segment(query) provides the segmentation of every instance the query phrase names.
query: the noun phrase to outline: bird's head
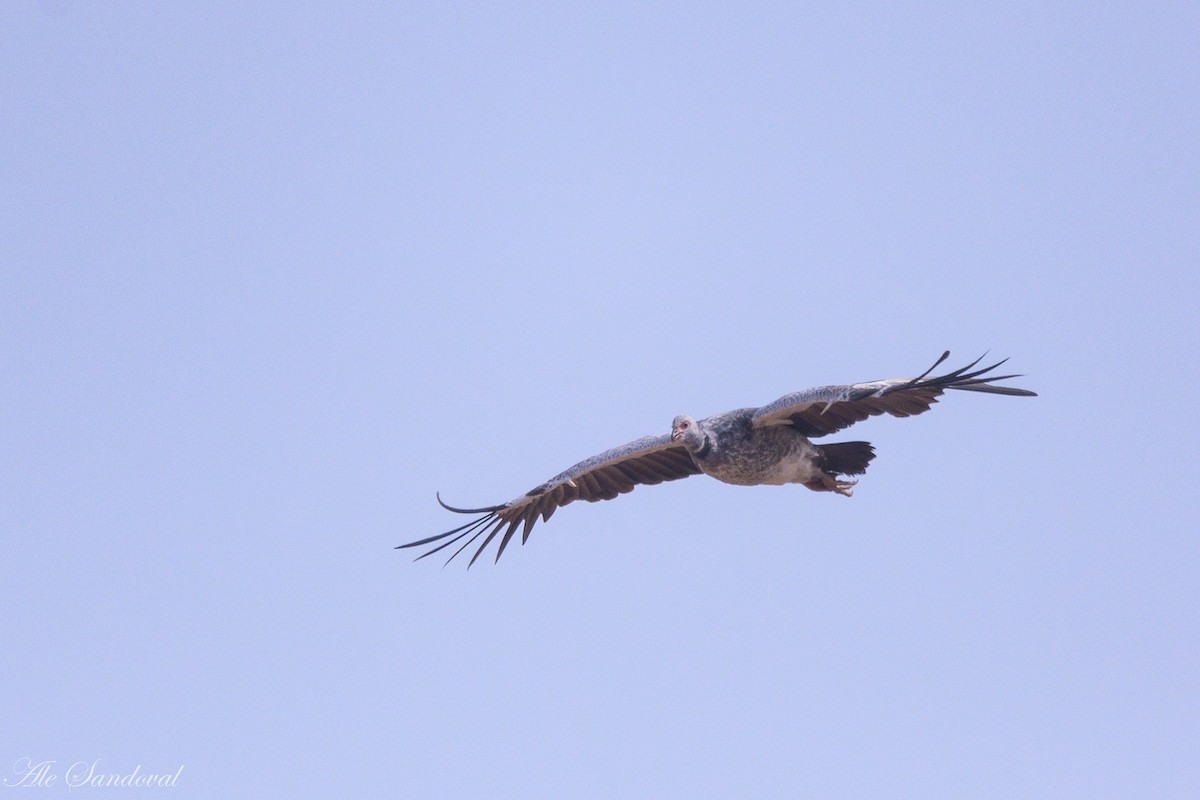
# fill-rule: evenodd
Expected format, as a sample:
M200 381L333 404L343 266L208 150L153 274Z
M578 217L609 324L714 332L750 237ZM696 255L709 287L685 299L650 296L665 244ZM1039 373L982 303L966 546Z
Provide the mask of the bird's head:
M700 427L689 415L679 415L672 422L671 437L673 441L681 443L690 451L698 451L704 446L705 434Z

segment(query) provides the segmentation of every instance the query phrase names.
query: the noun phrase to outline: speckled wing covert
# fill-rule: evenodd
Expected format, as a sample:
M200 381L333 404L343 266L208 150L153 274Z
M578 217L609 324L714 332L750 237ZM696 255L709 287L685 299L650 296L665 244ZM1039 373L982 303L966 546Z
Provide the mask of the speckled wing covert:
M759 409L752 415L751 422L756 427L775 425L792 425L807 437L819 437L841 430L869 417L886 413L898 417L914 416L929 410L946 389L951 389L1017 396L1037 396L1034 392L1013 387L993 385L993 381L1015 378L1020 375L987 375L1007 360L973 371L981 358L964 367L942 376L926 377L950 355L947 350L930 368L917 378L883 380L847 385L818 387L787 395Z
M586 459L508 503L496 506L472 509L455 508L437 499L443 507L456 513L481 515L467 524L440 534L399 546L398 549L439 543L416 559L420 560L466 539L448 559L447 564L479 538L483 537L468 566L476 561L500 531L504 529L495 557L497 561L513 537L518 525L523 523L521 542L525 543L538 517L545 521L559 508L577 500L592 502L612 499L642 484L650 485L683 478L700 473L691 456L683 446L672 441L669 434L644 437Z

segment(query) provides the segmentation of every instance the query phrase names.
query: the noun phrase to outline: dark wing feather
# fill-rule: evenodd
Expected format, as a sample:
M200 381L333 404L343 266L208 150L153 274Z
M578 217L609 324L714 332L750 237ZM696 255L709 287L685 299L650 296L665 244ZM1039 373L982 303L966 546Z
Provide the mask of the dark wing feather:
M757 410L752 417L754 427L774 425L791 425L807 436L818 437L838 431L872 416L886 413L898 417L917 415L928 410L947 389L982 392L1016 396L1036 396L1034 392L1012 387L994 385L995 381L1021 376L1017 375L989 375L1006 360L975 370L981 358L964 367L941 376L927 376L950 355L948 350L920 377L909 379L892 379L848 385L819 387L787 395Z
M461 542L446 564L482 537L469 563L473 564L499 534L500 539L495 558L499 559L520 526L522 544L526 541L537 519L547 522L555 510L577 500L592 502L612 499L642 484L650 485L683 478L700 472L686 449L665 434L645 437L586 459L507 504L473 509L451 507L438 498L439 504L454 513L480 515L463 525L446 532L402 545L396 549L437 544L416 559L420 560Z

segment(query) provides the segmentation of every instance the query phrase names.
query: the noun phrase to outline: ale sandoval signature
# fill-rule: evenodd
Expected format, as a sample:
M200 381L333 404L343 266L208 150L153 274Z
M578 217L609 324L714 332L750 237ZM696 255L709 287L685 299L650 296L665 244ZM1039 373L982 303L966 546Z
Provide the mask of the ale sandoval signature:
M5 778L4 783L5 787L48 787L64 785L71 788L90 787L122 787L137 788L176 787L184 767L180 766L172 772L151 772L144 770L139 763L129 772L116 772L105 768L100 759L74 762L62 769L55 760L36 761L27 757L17 759L13 766L13 775Z

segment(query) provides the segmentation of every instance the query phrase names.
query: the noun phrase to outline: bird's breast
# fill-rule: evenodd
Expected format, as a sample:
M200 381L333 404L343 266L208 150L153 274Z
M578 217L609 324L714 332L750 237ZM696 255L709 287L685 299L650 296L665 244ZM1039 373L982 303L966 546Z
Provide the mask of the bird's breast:
M745 435L720 437L708 457L695 460L703 472L720 481L738 485L776 485L808 481L815 477L819 452L807 439L792 428L770 427L759 429L752 429Z

